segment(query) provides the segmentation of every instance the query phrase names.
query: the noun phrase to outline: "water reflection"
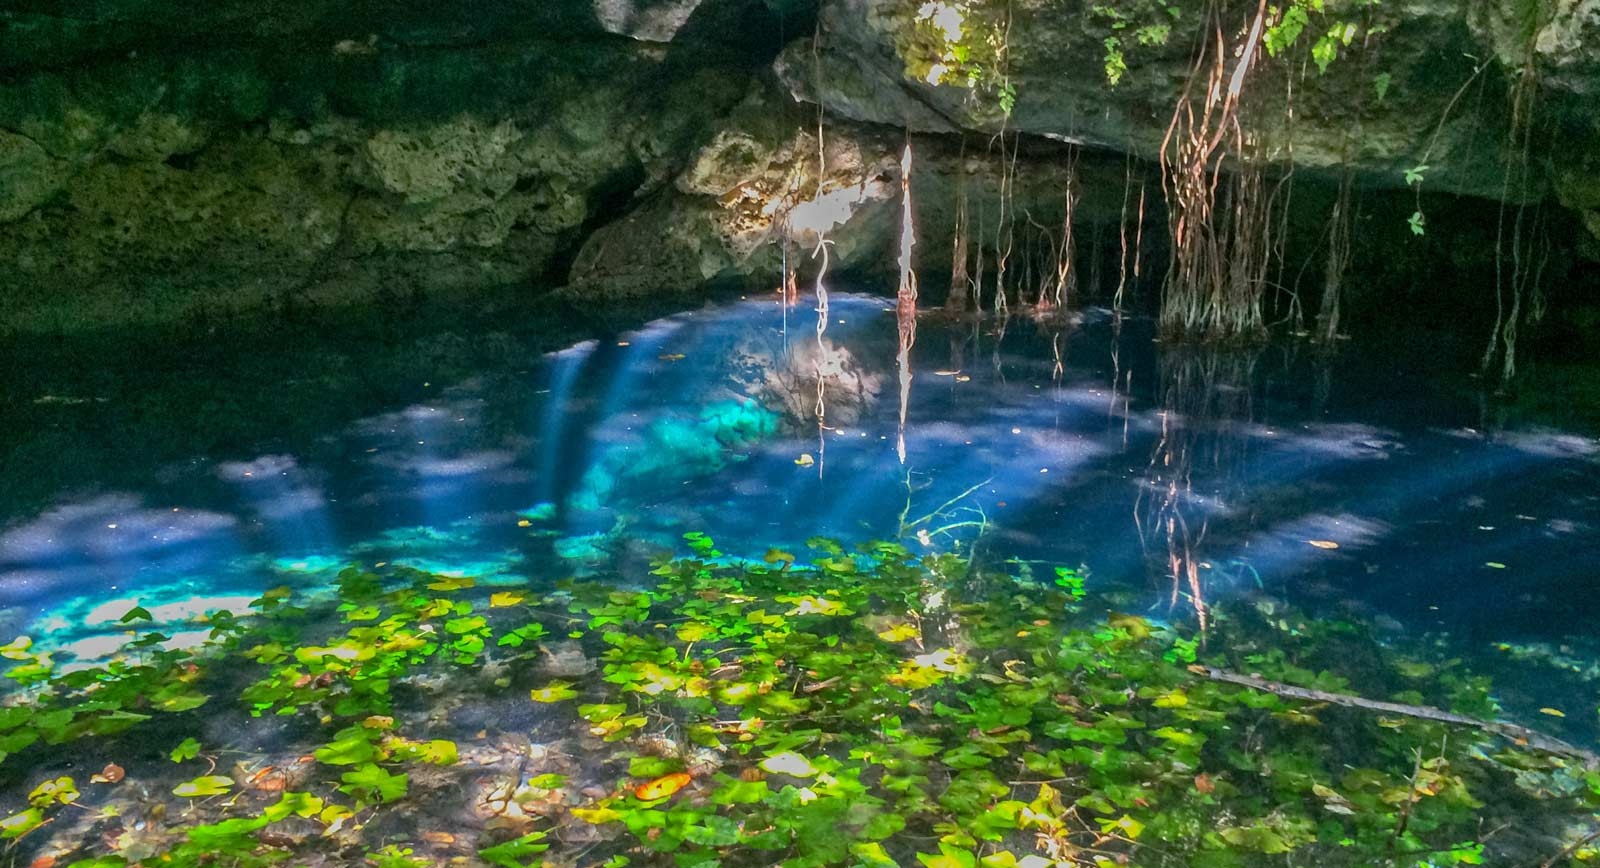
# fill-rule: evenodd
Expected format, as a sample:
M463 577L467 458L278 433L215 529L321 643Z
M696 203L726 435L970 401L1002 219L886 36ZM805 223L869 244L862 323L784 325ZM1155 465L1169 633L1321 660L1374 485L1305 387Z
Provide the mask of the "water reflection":
M1600 516L1595 442L1539 430L1486 434L1428 414L1428 404L1342 410L1338 371L1273 349L1209 351L1155 345L1144 325L1090 310L1082 319L919 319L888 300L834 292L821 337L787 329L795 315L771 300L697 311L548 356L518 371L487 371L469 382L433 385L435 398L330 431L319 455L196 456L208 472L180 474L142 490L66 498L42 515L13 517L0 537L0 598L9 631L34 633L86 657L115 649L113 609L141 604L174 625L284 583L317 588L347 562L406 564L513 584L614 565L632 571L691 531L707 531L732 553L801 548L811 535L900 538L919 550L987 551L1023 567L1087 564L1093 582L1124 588L1130 605L1209 624L1209 606L1222 599L1266 593L1343 611L1360 610L1413 633L1432 631L1479 655L1501 643L1544 644L1577 655L1600 602L1588 587L1600 563L1590 539Z
M1251 438L1242 435L1252 421L1253 376L1258 354L1252 350L1180 347L1161 350L1158 362L1159 430L1133 511L1146 556L1158 558L1170 583L1170 606L1174 606L1185 596L1203 632L1208 627L1206 596L1200 570L1214 568L1203 552L1213 515L1226 515L1239 494L1236 475L1246 461ZM1208 490L1197 492L1194 483L1195 462L1202 463ZM1256 572L1246 559L1234 558L1227 565Z

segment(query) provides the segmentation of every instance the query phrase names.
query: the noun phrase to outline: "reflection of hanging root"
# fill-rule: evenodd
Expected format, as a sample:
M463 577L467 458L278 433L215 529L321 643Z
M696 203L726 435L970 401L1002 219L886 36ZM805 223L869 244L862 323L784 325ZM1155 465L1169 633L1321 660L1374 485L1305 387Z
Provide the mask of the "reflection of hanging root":
M822 261L815 282L818 319L816 329L818 348L816 367L817 391L815 410L818 428L818 453L816 465L819 479L824 472L826 444L826 384L824 363L831 354L825 335L829 310L828 294L824 282L830 261L828 246L831 242L819 232L818 242L813 254L814 259L820 256ZM817 189L820 194L827 173L826 144L824 132L824 103L819 100L817 106ZM812 43L812 48L815 79L820 89L822 78L821 60L818 48L821 41L821 21L819 17Z
M788 342L789 338L788 324L789 308L798 305L797 269L792 261L790 254L792 245L787 225L781 227L780 235L782 270L781 284L779 288L779 300L782 316L783 351L786 357L789 350Z
M1059 385L1064 375L1064 356L1061 345L1062 339L1062 331L1056 330L1051 333L1051 341L1053 361L1052 370L1052 382Z
M830 261L828 246L831 242L825 238L820 238L812 258L820 257L822 261L815 282L817 321L816 331L818 350L815 369L816 377L816 395L815 412L818 428L818 458L817 463L819 478L823 471L826 442L824 432L829 429L826 424L826 379L824 367L826 361L832 354L825 335L829 313L829 300L824 280Z
M1182 597L1190 602L1203 631L1211 621L1200 572L1203 552L1210 527L1206 512L1191 513L1189 505L1193 496L1192 471L1198 460L1213 468L1237 467L1244 458L1233 450L1248 448L1248 440L1234 428L1252 418L1252 382L1256 356L1250 353L1168 352L1160 358L1159 381L1162 427L1133 510L1141 546L1149 563L1160 563L1170 586L1169 605L1176 606Z
M815 281L815 288L817 320L816 331L819 347L816 365L817 385L817 397L815 412L820 426L825 421L825 373L823 368L827 347L825 336L829 311L829 300L824 278L829 266L828 246L831 242L824 238L820 240L813 254L814 258L820 256L822 262Z
M782 246L782 281L780 292L782 304L786 307L792 307L798 304L799 296L797 267L790 255L791 243L786 228L783 233Z
M901 465L906 461L905 432L912 375L909 354L915 339L916 330L917 280L912 264L912 253L915 243L910 186L912 163L912 151L909 142L905 149L901 167L902 227L899 261L900 274L897 296L897 317L898 339L897 366L899 385L899 424L897 432L897 455Z
M1167 537L1169 553L1169 569L1174 582L1170 605L1176 607L1180 594L1180 585L1187 584L1191 602L1195 611L1202 634L1208 630L1208 616L1198 572L1198 565L1190 545L1188 529L1180 513L1175 508L1167 517Z

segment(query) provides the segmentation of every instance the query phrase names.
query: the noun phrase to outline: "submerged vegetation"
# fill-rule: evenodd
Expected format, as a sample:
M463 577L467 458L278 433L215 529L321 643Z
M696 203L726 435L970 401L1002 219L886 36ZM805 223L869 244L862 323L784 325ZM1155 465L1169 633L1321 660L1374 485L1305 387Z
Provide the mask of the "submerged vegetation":
M1324 693L1347 693L1353 674L1400 703L1438 705L1475 718L1496 714L1488 683L1451 661L1379 646L1357 625L1307 619L1277 604L1213 610L1206 635L1116 611L1078 569L992 571L950 554L915 556L899 544L811 540L810 564L777 549L758 560L732 560L695 532L688 557L656 561L647 574L509 587L401 568L344 570L332 590L270 589L242 616L211 612L186 648L148 625L149 611L128 611L129 644L105 666L66 665L25 637L3 647L14 689L0 717L1 770L13 794L0 827L14 861L79 867L367 864L388 868L428 864L557 865L1143 866L1564 864L1597 855L1582 841L1600 800L1600 769L1586 767L1582 752L1546 753L1479 729L1292 698L1214 676L1238 671Z

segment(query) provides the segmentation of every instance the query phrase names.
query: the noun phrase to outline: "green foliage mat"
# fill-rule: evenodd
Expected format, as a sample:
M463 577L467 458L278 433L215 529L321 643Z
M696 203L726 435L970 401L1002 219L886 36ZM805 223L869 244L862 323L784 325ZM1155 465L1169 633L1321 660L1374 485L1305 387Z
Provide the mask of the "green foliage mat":
M1058 568L1051 583L980 570L950 555L914 557L898 544L870 543L852 551L818 538L809 566L776 549L759 561L736 562L690 533L691 556L659 563L647 577L489 592L468 579L403 570L341 573L335 599L314 602L281 587L261 596L251 617L209 616L210 640L180 651L136 609L123 620L136 636L114 661L93 669L62 666L24 637L1 648L16 688L0 711L0 774L10 788L0 829L14 859L66 866L466 865L891 866L1146 866L1538 864L1584 834L1600 801L1600 774L1469 729L1294 701L1196 675L1196 660L1322 690L1349 690L1339 664L1368 660L1362 684L1401 701L1432 701L1481 716L1495 712L1485 684L1450 661L1428 662L1382 649L1353 625L1314 622L1272 606L1215 611L1207 640L1096 605L1078 572ZM1563 860L1590 859L1592 851L1574 846Z

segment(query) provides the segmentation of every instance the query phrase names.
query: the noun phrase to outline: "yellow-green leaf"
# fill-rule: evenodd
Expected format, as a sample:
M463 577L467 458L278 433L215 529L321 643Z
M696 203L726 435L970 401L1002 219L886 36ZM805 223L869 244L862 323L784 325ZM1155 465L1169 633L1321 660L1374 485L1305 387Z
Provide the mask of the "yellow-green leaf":
M572 699L579 695L570 682L557 680L544 687L531 690L531 697L534 701L544 703L552 703Z
M234 786L235 782L231 777L216 775L209 775L195 778L179 785L172 790L174 794L181 797L192 798L220 795L225 793Z
M476 587L475 577L436 576L434 581L428 583L426 587L431 590L445 592L469 589Z

